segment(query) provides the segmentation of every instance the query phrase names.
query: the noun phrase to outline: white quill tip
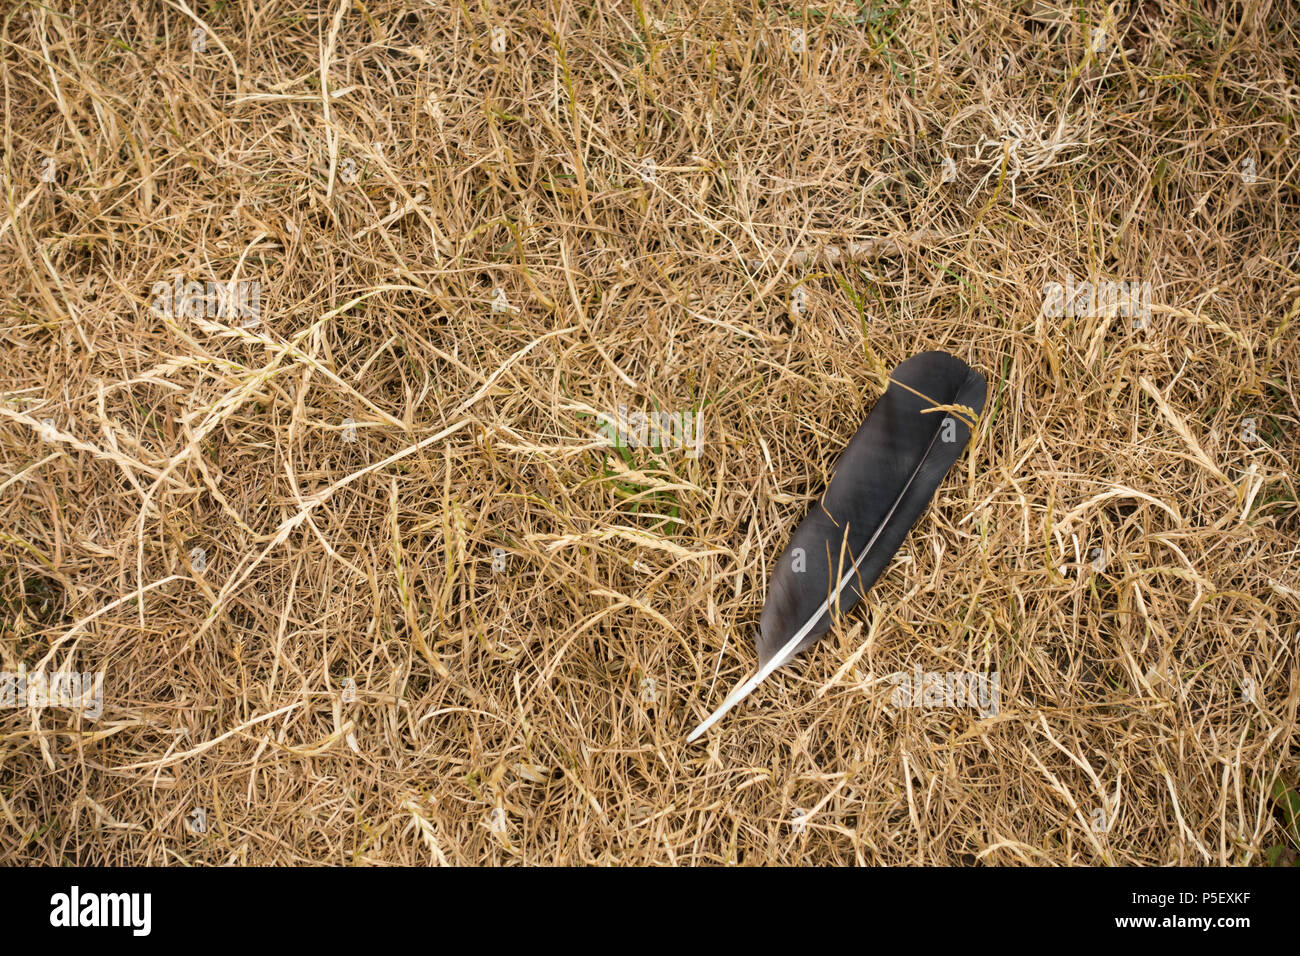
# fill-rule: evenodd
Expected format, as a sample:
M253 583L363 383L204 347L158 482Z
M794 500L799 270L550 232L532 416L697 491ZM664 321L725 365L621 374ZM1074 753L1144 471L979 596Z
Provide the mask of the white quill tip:
M702 735L733 707L739 703L753 691L767 674L761 671L737 687L711 715L691 732L686 739L686 743L692 743Z
M829 606L829 599L784 646L753 675L734 690L715 711L686 738L688 744L696 740L724 715L756 689L772 672L792 658L797 648L816 620L820 618ZM842 588L854 571L850 570L841 581L836 593Z

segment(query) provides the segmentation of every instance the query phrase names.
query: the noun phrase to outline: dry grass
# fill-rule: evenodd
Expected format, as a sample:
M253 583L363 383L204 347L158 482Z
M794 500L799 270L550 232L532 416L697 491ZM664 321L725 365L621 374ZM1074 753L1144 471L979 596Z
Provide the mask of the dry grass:
M469 5L91 2L72 15L21 2L3 13L4 209L0 211L0 653L4 669L105 671L104 716L95 723L65 708L0 710L0 860L9 863L512 863L1255 864L1293 860L1298 835L1279 809L1297 778L1297 680L1300 235L1296 5L1277 1L1099 5L774 3ZM754 664L751 640L772 563L896 362L936 346L966 358L990 378L990 400L974 441L866 604L694 746L682 738ZM1001 714L894 708L884 674L911 669L999 671ZM702 452L602 449L593 416L619 408L702 412ZM261 323L161 316L150 289L174 277L261 282ZM1059 319L1043 313L1046 281L1150 281L1152 318L1143 330L1116 313Z

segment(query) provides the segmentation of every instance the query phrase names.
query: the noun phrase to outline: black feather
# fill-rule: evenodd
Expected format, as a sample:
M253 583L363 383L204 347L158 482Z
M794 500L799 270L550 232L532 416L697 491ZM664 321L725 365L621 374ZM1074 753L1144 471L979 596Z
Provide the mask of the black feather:
M835 584L861 559L837 601L841 613L850 610L869 590L893 556L969 440L971 429L960 414L924 411L937 405L963 405L979 416L986 397L986 379L957 358L938 351L917 354L896 367L889 386L841 454L824 495L796 529L771 578L756 643L761 665L766 664L826 601ZM831 613L827 608L794 651L798 654L830 630Z
M741 686L689 739L696 737L770 673L818 640L830 629L834 604L842 614L857 604L879 577L968 442L972 428L985 403L987 387L984 377L952 355L934 350L913 356L895 368L888 386L838 459L828 488L794 532L772 575L756 641L760 668L755 678ZM792 650L787 646L801 632L803 636Z

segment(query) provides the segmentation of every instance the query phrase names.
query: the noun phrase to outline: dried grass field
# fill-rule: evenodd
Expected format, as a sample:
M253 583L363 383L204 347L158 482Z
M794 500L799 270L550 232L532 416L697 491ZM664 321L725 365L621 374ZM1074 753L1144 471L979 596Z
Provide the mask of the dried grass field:
M0 186L0 671L28 676L102 673L101 709L20 698L0 711L0 862L8 864L1290 865L1299 853L1300 343L1300 7L1282 0L967 4L938 0L454 3L257 0L11 1L0 8L3 163ZM755 665L753 636L774 562L899 361L929 348L950 351L986 375L990 393L972 440L867 600L693 745L684 738ZM890 674L997 674L998 707L900 706ZM619 416L691 424L696 433L612 446L603 425Z

